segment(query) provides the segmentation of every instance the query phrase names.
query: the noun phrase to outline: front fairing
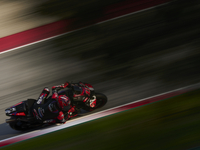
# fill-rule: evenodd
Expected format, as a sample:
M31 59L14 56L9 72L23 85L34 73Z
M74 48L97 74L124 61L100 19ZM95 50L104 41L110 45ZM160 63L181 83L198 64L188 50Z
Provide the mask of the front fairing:
M26 106L25 108L25 104L22 100L22 102L18 103L13 106L9 107L10 108L5 109L5 112L7 116L25 116Z

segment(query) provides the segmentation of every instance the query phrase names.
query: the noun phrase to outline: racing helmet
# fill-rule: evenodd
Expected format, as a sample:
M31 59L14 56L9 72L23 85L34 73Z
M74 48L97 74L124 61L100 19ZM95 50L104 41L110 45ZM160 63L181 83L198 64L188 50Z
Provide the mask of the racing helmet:
M64 95L60 95L58 99L58 104L62 111L68 111L70 108L71 101L70 100L68 97Z

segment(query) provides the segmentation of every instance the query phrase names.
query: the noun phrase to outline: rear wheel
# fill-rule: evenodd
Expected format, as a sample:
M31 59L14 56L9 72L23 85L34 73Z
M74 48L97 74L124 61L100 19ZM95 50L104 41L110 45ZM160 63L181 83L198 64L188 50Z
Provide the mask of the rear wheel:
M13 116L7 121L9 121L10 119L9 125L12 129L16 130L20 130L21 131L29 129L29 127L26 122L21 121L17 120L17 118Z

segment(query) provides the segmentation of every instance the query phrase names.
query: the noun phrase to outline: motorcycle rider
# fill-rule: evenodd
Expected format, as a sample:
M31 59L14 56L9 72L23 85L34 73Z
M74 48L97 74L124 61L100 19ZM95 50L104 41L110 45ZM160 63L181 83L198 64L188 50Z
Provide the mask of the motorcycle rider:
M81 82L77 84L71 84L68 82L65 83L57 86L53 86L52 89L52 95L51 100L46 101L48 96L50 92L48 88L44 88L38 99L36 103L36 105L34 105L33 113L36 119L41 122L46 123L64 123L71 118L77 116L77 112L78 112L76 108L77 107L72 104L73 99L79 99L83 97L83 101L87 106L92 108L95 107L96 103L96 98L94 95L91 99L90 92L91 94L90 89L93 90L92 88L89 89L87 85ZM82 93L81 94L77 94L76 92L73 93L73 97L71 98L65 94L66 95L58 95L58 91L67 87L73 89L74 87L78 87L82 89Z

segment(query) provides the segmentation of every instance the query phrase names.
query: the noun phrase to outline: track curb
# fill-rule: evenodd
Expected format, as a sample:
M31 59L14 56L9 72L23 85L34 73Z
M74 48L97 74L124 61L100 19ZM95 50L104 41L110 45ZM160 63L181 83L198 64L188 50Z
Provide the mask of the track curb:
M86 28L92 25L97 24L103 23L116 19L120 18L137 13L151 9L152 9L161 5L165 4L171 0L137 0L133 2L132 0L125 0L125 1L105 7L104 9L103 16L92 21L94 23L89 23L86 25L80 28L71 28L70 26L73 22L74 19L62 20L41 26L28 30L8 36L1 38L0 39L0 54L1 54L15 50L29 45L48 40L73 32Z
M90 121L97 119L124 111L130 109L145 105L162 100L176 96L180 95L193 90L200 88L200 83L199 83L177 89L167 92L163 93L153 96L138 100L122 105L112 108L105 110L92 114L82 117L69 121L65 124L58 126L57 126L50 128L37 131L35 131L20 135L16 136L6 139L0 141L0 147L6 146L12 144L22 141L30 139L36 137L53 132L70 127L84 123Z

